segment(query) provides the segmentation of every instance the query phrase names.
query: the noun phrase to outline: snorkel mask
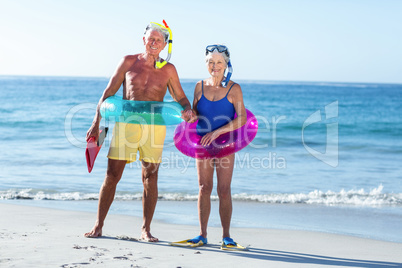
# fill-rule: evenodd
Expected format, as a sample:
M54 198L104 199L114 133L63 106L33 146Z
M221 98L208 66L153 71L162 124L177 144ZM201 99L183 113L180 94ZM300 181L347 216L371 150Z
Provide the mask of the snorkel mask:
M227 47L223 45L210 45L206 47L206 55L208 55L208 53L212 53L215 49L220 53L225 53L225 54L229 59L227 66L227 72L226 79L223 81L222 82L225 88L230 80L233 70L232 65L230 59L230 55L229 51Z
M153 22L152 22L149 24L153 26L152 27L161 29L163 33L164 32L168 32L169 33L168 46L168 55L166 59L162 62L160 62L160 58L156 61L155 68L158 69L159 69L166 65L168 61L169 61L171 57L172 47L172 32L170 28L167 24L165 20L163 20L163 22L164 26L160 24ZM147 28L148 30L148 27Z

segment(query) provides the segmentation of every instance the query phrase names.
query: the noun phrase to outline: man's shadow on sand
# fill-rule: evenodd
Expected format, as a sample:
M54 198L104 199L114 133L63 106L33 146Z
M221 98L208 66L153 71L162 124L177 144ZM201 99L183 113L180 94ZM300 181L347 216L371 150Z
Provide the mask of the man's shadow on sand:
M271 261L293 263L322 265L331 266L358 267L369 268L402 267L402 263L380 261L376 261L356 259L341 258L319 255L307 254L303 253L282 251L265 249L250 247L248 251L231 251L221 250L219 245L215 244L210 244L200 247L193 248L181 247L174 247L169 245L170 241L160 241L157 243L147 242L143 242L136 239L123 239L116 237L110 237L105 236L96 239L113 239L124 240L128 242L134 242L151 244L157 246L163 246L184 249L184 250L199 251L200 253L203 251L212 251L217 253L234 255L238 257L264 260Z

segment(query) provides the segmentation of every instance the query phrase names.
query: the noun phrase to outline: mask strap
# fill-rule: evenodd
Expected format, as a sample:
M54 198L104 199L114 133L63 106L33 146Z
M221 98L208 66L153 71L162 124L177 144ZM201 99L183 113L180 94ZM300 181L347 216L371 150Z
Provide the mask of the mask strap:
M226 78L223 82L223 86L226 87L227 87L228 83L230 80L233 70L230 59L229 61L228 64L228 72L226 76Z

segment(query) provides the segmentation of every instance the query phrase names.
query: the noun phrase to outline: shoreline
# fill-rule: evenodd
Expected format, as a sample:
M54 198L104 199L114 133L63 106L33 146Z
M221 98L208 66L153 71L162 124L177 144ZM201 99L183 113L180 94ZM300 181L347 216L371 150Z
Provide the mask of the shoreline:
M191 238L197 235L198 228L191 225L176 225L154 220L152 226L152 234L160 239L160 243L151 243L136 241L140 234L141 218L114 214L108 215L103 230L104 237L95 239L85 238L82 234L90 230L95 220L96 213L62 210L30 206L0 203L1 216L0 221L0 266L5 267L83 267L89 265L96 265L100 267L147 267L198 267L202 265L208 267L221 267L223 263L237 267L248 265L252 267L318 267L326 266L385 267L402 267L402 244L342 235L306 231L250 228L232 228L232 235L238 243L249 247L250 251L220 251L221 228L209 227L208 239L210 243L206 246L192 249L169 246L169 242Z
M252 202L233 201L233 212L231 224L231 228L244 228L286 230L321 232L327 234L336 234L389 242L402 243L402 229L400 229L400 221L402 213L402 208L386 207L335 206L295 204L271 204ZM193 226L195 231L198 231L198 224L197 201L183 201L159 200L154 215L154 220L168 224ZM94 200L69 201L65 200L3 200L3 203L63 210L96 213L98 201ZM142 218L142 207L141 200L115 200L110 208L109 215L118 215L138 217ZM209 227L220 228L220 220L217 201L212 201L211 213L209 221Z

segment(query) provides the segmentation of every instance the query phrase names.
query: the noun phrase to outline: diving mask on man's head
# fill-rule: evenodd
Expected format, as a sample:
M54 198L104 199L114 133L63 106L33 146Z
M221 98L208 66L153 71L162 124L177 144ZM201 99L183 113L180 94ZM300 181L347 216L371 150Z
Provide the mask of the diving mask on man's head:
M208 45L206 48L206 57L209 53L213 53L216 49L219 53L224 53L225 56L223 56L227 62L228 71L226 77L227 78L223 81L222 82L224 87L225 87L229 84L228 83L230 80L233 70L232 65L230 59L230 55L229 50L226 46L222 45ZM226 59L225 57L226 55Z

